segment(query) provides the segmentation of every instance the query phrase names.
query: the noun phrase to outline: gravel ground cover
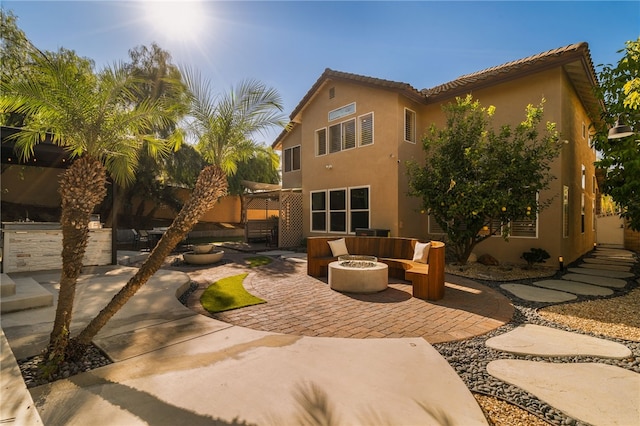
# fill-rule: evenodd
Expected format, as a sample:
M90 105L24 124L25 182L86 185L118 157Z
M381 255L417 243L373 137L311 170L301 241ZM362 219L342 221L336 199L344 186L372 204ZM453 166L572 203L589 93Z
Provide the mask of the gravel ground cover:
M501 289L499 285L507 281L531 283L543 277L560 278L562 274L541 267L531 271L514 266L492 267L471 263L463 268L455 265L447 265L447 272L466 276L495 289L510 298L516 310L511 322L487 334L463 341L433 345L449 362L473 393L490 423L496 426L529 425L564 425L587 426L583 423L569 417L525 391L490 376L485 369L489 362L500 359L522 359L532 361L563 363L594 362L613 365L640 373L640 320L637 314L640 304L640 289L636 280L630 280L624 289L614 289L614 295L606 297L581 296L575 301L559 304L540 303L524 301ZM555 357L521 356L488 348L484 344L489 338L506 333L525 323L541 325L603 338L623 344L631 349L633 356L621 360L593 357ZM491 276L491 281L480 278Z
M549 304L524 301L501 289L499 285L506 282L530 283L544 277L560 278L561 274L548 268L538 267L529 270L513 265L489 267L475 263L463 266L447 264L447 272L471 278L504 294L511 299L516 310L511 322L487 334L470 339L433 345L455 370L472 392L485 414L489 423L496 426L563 425L587 426L569 417L523 390L494 378L487 373L486 366L491 361L499 359L521 359L536 361L571 363L576 362L596 362L619 366L640 374L640 319L637 314L640 303L640 289L636 280L630 280L625 289L614 289L614 295L606 297L579 296L576 301L560 304ZM627 359L617 360L593 357L553 357L521 356L495 350L484 346L487 339L508 332L525 323L543 325L567 331L575 331L621 343L630 348L633 355ZM37 364L41 356L18 361L27 386L31 387L67 377L111 363L97 348L92 347L83 360L65 365L58 374L47 380L38 377ZM189 294L198 287L194 282L180 299L185 305ZM176 259L168 259L166 267L176 266Z

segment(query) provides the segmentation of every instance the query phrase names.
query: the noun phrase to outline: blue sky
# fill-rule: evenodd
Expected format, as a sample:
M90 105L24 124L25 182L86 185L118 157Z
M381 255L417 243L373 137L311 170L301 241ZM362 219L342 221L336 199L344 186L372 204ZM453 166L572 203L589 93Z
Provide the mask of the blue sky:
M148 22L153 10L169 7L173 23L177 23L191 2L171 1L24 1L0 0L3 8L12 10L18 18L18 25L38 48L49 50L65 47L94 60L98 69L112 62L128 59L128 50L138 45L149 45L154 41L172 54L174 63L194 68L211 80L216 91L224 92L244 78L254 78L276 88L283 97L285 113L289 114L326 68L408 83L418 89L428 88L480 70L581 41L589 42L594 65L618 62L625 41L637 39L640 34L640 1L533 1L452 1L376 2L248 1L202 2L197 17L203 21L199 28L193 17L177 35L165 26L161 29Z

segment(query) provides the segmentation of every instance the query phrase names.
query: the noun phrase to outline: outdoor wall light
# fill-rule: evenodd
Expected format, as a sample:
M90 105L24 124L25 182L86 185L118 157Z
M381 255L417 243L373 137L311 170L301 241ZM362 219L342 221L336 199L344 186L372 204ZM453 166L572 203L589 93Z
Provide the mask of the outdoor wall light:
M608 139L611 140L624 138L633 135L634 133L630 126L625 124L620 115L615 123L614 127L609 130L608 135Z
M325 168L328 170L331 170L333 168L332 164L328 164L326 166L325 164Z

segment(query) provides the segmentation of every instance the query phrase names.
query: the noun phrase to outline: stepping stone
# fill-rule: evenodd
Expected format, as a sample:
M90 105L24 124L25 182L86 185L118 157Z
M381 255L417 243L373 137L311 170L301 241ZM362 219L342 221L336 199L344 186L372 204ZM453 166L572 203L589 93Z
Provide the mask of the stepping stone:
M495 349L522 355L552 356L556 357L571 356L590 356L619 359L629 358L632 354L630 349L622 344L603 339L580 334L532 324L525 324L507 333L486 340L486 346Z
M563 302L576 299L577 295L559 291L541 288L523 284L503 284L499 286L505 290L524 300L539 302Z
M632 261L611 260L593 257L588 257L590 258L585 258L584 257L583 262L587 263L604 264L615 265L628 266L632 266L636 263Z
M578 281L562 280L544 280L532 283L537 286L555 290L563 291L575 294L599 296L607 296L613 294L612 290L608 288L579 282Z
M618 271L628 272L632 271L630 266L621 265L603 264L581 263L583 264L578 265L579 267L586 268L603 270Z
M489 374L501 380L519 387L573 418L592 425L612 426L617 425L622 426L637 425L640 418L640 374L615 366L597 363L551 363L520 360L498 360L488 363L487 370Z
M627 285L626 281L621 279L598 276L573 273L562 275L562 279L566 280L577 281L596 285L600 286L616 288L623 288Z
M613 278L619 278L621 279L634 277L634 274L630 272L614 271L602 270L598 269L577 267L575 268L568 268L568 271L579 274L593 275L606 277Z

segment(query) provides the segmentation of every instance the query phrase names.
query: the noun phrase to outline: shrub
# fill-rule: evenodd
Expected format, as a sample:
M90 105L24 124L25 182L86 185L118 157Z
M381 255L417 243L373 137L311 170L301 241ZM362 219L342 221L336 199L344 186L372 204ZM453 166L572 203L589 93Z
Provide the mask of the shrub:
M533 248L528 252L524 252L521 257L523 259L527 262L527 268L530 269L534 266L535 263L543 263L550 258L549 254L546 250L539 248Z

